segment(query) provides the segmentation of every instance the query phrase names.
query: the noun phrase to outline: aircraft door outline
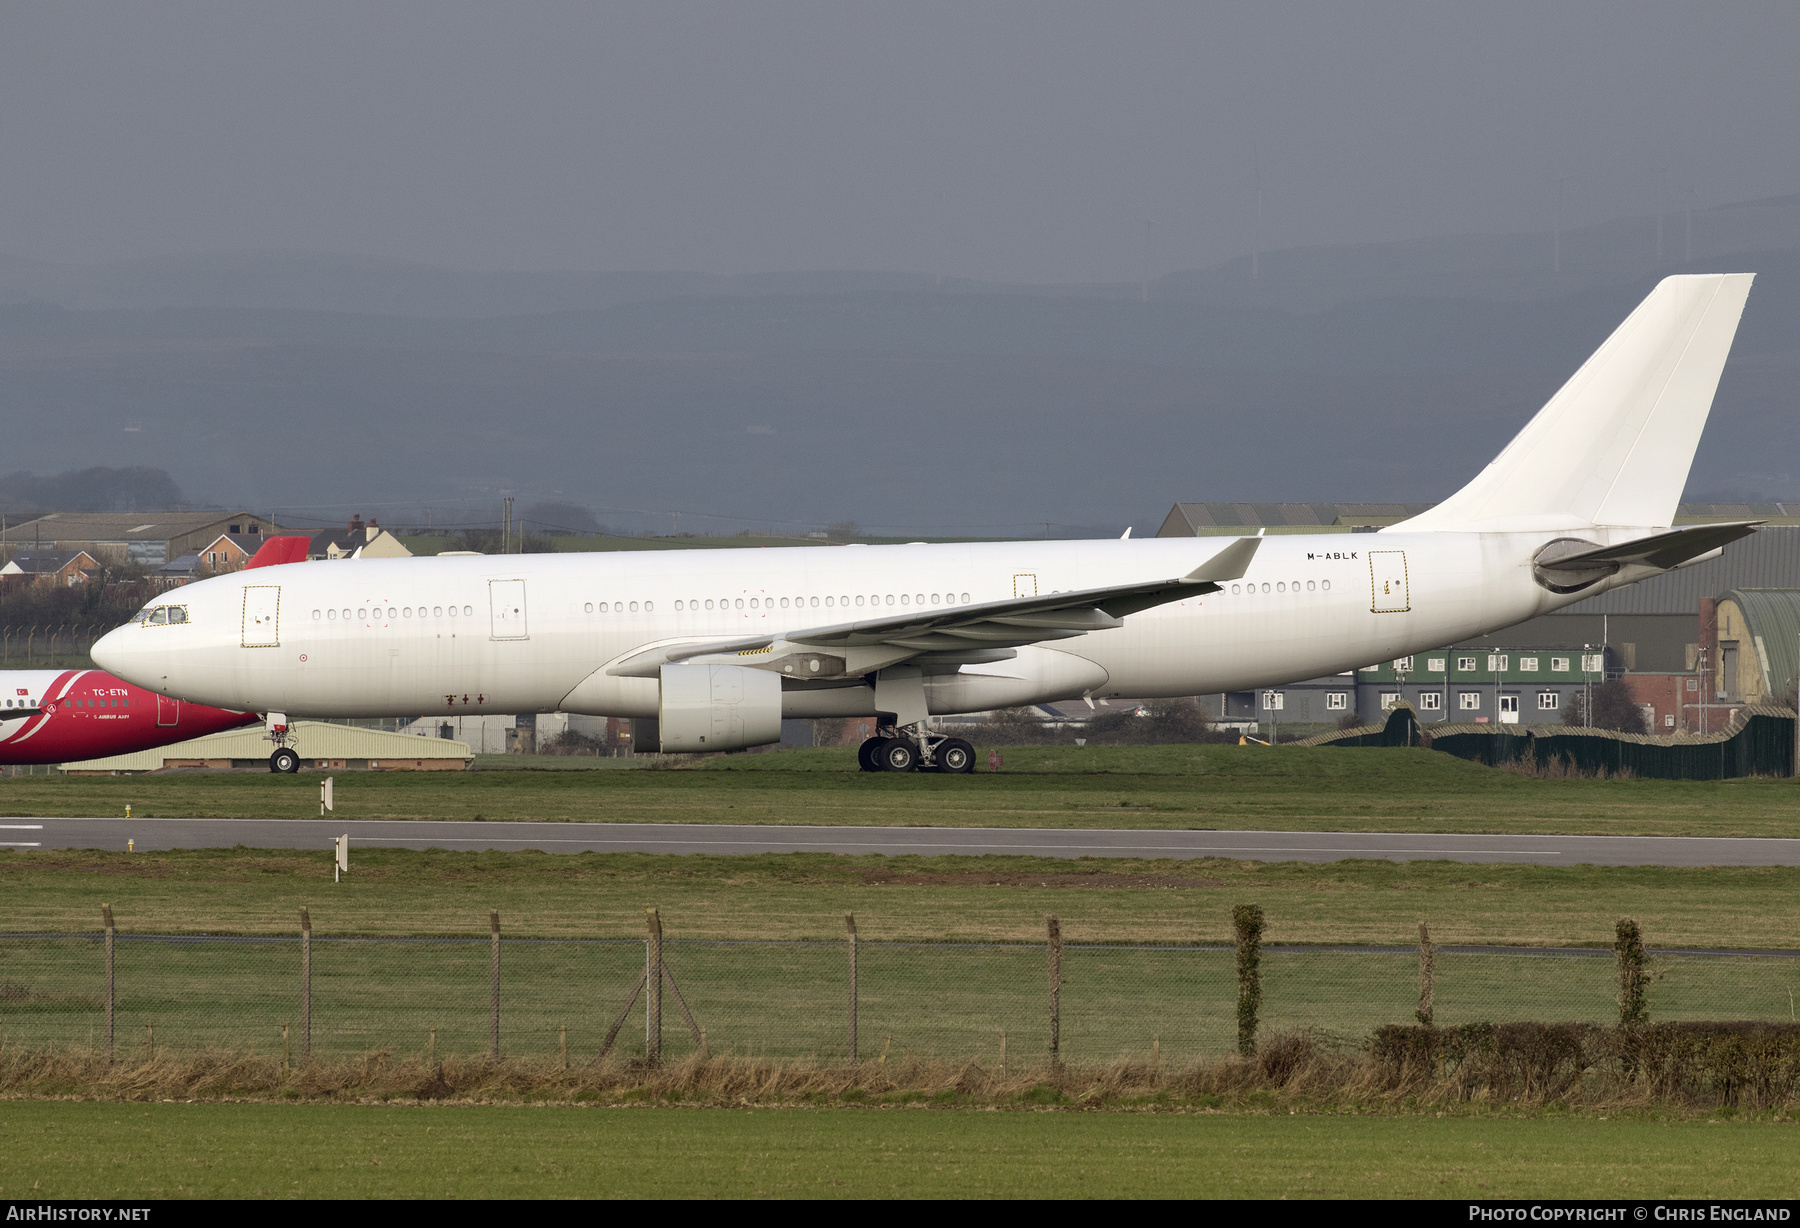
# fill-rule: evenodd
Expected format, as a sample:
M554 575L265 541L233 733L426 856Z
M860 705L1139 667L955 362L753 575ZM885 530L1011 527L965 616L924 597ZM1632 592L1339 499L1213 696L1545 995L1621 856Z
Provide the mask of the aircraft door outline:
M175 698L161 694L157 694L157 712L156 723L159 728L172 728L178 726L180 701Z
M1405 552L1400 550L1368 551L1372 590L1371 613L1391 613L1408 612L1410 608L1409 580Z
M279 647L279 612L280 586L246 586L243 591L243 613L240 645L247 648Z
M525 581L521 579L508 580L489 580L490 592L491 640L524 640L529 638Z
M1038 581L1035 573L1015 573L1012 577L1014 598L1034 597L1038 595Z

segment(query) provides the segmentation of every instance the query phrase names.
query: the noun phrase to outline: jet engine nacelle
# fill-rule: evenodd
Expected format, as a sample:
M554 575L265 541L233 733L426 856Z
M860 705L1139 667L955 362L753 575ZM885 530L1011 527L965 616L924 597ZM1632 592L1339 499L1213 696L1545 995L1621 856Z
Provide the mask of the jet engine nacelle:
M782 695L780 676L767 671L727 665L671 664L661 667L658 718L662 752L702 752L731 750L781 741Z

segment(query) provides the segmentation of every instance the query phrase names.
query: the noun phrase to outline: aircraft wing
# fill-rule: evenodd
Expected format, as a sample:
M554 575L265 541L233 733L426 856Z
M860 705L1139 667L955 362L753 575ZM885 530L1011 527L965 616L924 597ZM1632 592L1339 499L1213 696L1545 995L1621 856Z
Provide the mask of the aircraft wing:
M1586 571L1611 565L1641 564L1661 569L1670 569L1753 533L1764 521L1743 521L1683 526L1615 546L1593 548L1542 560L1539 565L1547 570L1566 571Z
M1158 605L1220 590L1220 582L1242 577L1261 543L1261 538L1240 538L1185 575L1137 583L928 610L731 640L694 641L657 646L613 664L606 672L620 676L654 677L666 663L727 654L765 659L732 662L763 667L790 656L827 653L840 664L828 674L857 673L895 663L925 654L952 654L964 660L1003 659L1012 653L994 651L1123 626L1124 617Z

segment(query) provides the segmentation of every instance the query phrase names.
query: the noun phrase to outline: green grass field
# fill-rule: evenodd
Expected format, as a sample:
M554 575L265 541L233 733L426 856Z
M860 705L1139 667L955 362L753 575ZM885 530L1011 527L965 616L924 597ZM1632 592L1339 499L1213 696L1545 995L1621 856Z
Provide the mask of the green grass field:
M0 1102L0 1198L340 1197L1043 1197L1792 1198L1797 1125L1786 1121L1109 1113L808 1109L318 1106L227 1104Z
M1068 862L1014 858L689 857L358 850L348 880L331 883L328 854L238 849L144 854L9 851L0 855L7 932L96 932L100 902L110 903L126 936L117 953L120 1043L140 1046L151 1023L161 1046L276 1050L280 1023L297 1021L298 908L308 906L314 923L314 1034L321 1056L424 1048L433 1027L442 1053L486 1052L489 908L499 909L508 938L503 958L503 1052L524 1057L554 1055L565 1026L572 1053L591 1056L643 964L644 907L658 906L671 942L668 959L716 1053L841 1057L845 983L844 912L858 915L863 1050L891 1043L898 1054L993 1060L1004 1030L1018 1056L1045 1051L1043 915L1057 912L1066 938L1063 1037L1071 1058L1144 1060L1158 1043L1170 1060L1219 1055L1232 1047L1235 992L1230 952L1194 949L1230 943L1230 906L1251 899L1265 906L1270 944L1409 944L1423 918L1439 943L1605 947L1619 915L1636 916L1655 946L1793 949L1800 924L1800 868L1469 867L1445 863ZM1264 1020L1268 1029L1319 1028L1350 1039L1412 1015L1417 965L1412 955L1350 951L1268 952ZM1616 1009L1609 956L1551 958L1442 953L1436 978L1439 1023L1524 1018L1608 1021ZM0 939L0 1040L34 1045L98 1043L101 957L93 939ZM1651 996L1653 1018L1791 1018L1800 959L1659 959ZM136 934L237 934L262 940L224 944L136 941ZM666 1007L669 1053L692 1049L673 1000ZM621 1053L642 1051L642 1007L627 1022Z
M1792 836L1800 793L1791 779L1704 782L1533 779L1424 750L1214 746L1082 748L1070 747L1007 748L1002 772L962 776L859 774L848 747L688 760L667 770L337 774L336 813L340 818L533 820L1101 828L1346 830ZM317 817L317 788L311 773L291 778L253 772L122 777L17 777L0 780L0 811L7 815L123 815L202 817Z
M1 931L90 931L98 927L100 903L112 903L121 929L134 932L293 934L300 906L309 907L318 932L342 935L486 935L489 909L499 909L508 936L639 938L645 907L659 907L672 938L836 941L844 937L843 913L855 912L864 938L880 941L1038 941L1045 913L1058 913L1071 943L1229 943L1231 906L1259 901L1268 913L1268 943L1409 944L1424 920L1440 944L1609 945L1618 916L1636 917L1654 947L1800 947L1800 867L1561 867L1355 860L1327 863L970 857L843 857L821 854L720 856L356 849L345 881L333 884L330 852L239 849L134 854L72 850L0 850Z

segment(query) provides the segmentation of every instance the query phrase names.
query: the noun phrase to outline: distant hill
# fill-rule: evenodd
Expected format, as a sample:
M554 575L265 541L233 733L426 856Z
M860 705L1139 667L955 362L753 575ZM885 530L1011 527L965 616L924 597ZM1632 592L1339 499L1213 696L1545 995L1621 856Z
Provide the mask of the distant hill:
M1626 219L1565 234L1563 275L1549 272L1550 235L1478 237L1264 253L1254 280L1245 261L1159 279L1143 303L1140 286L1001 286L886 273L802 273L733 278L672 273L473 273L346 257L208 256L81 269L0 260L0 366L0 410L11 424L9 464L37 474L99 465L160 467L199 498L281 507L496 503L501 492L593 508L612 527L669 527L673 510L820 526L833 521L947 531L1022 531L1041 521L1153 528L1175 500L1433 500L1472 476L1661 276L1678 271L1756 271L1759 277L1689 489L1780 499L1800 495L1789 451L1800 390L1800 197L1694 213L1691 263L1683 214L1664 218L1664 262L1655 262L1655 219Z
M916 294L1135 300L1140 284L1025 285L880 271L805 271L724 276L674 271L569 272L473 271L343 254L251 252L196 255L79 266L0 257L0 304L47 303L73 309L276 309L437 318L467 318L599 311L622 304L686 298ZM1310 311L1347 302L1381 298L1553 299L1634 279L1693 259L1705 263L1747 253L1800 248L1800 195L1663 215L1663 256L1658 259L1656 216L1616 219L1564 232L1562 273L1552 272L1552 233L1448 236L1393 243L1303 247L1262 253L1254 280L1248 256L1201 270L1171 273L1153 282L1151 298Z

